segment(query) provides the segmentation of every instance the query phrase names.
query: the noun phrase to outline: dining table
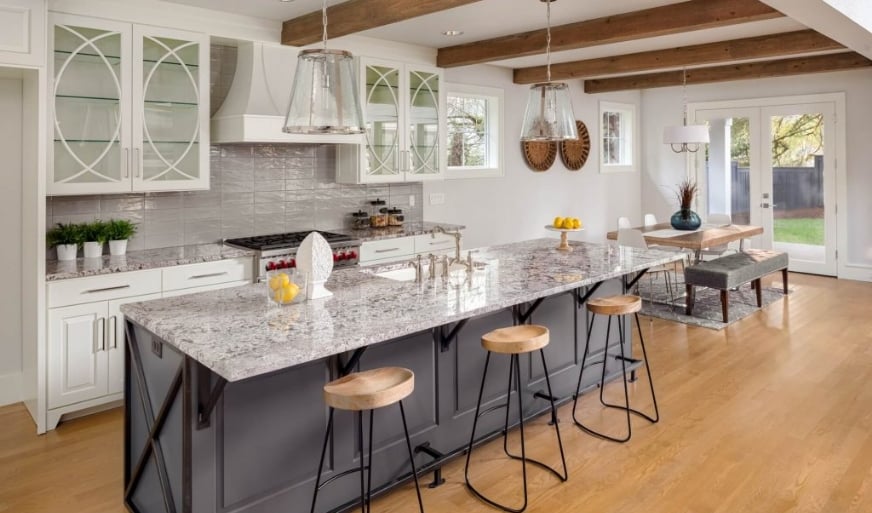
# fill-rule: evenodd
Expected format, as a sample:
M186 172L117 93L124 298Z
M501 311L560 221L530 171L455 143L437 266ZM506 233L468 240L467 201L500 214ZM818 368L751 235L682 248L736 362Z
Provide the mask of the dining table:
M722 225L704 224L695 230L676 230L668 223L659 223L657 224L630 228L641 231L648 245L666 246L692 250L694 254L694 262L700 262L703 250L739 241L739 251L744 249L744 240L763 233L763 227L751 225ZM617 240L619 231L612 231L607 233L607 240Z

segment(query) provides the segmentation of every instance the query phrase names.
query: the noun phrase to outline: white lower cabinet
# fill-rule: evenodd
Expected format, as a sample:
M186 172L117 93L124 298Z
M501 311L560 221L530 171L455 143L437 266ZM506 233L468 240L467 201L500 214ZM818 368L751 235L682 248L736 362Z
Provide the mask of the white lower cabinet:
M106 346L105 328L108 311L107 302L98 302L53 309L49 310L49 337L50 341L48 356L48 408L52 409L101 397L108 393L109 361Z
M453 256L455 252L455 241L454 236L440 233L433 236L429 234L363 242L360 251L360 265L386 264L416 258L419 254L426 258L430 253L439 256L446 255Z
M214 262L65 280L48 283L48 314L46 430L54 429L62 416L119 401L122 397L124 382L125 321L120 308L124 304L236 286L251 283L253 278L253 262L251 258L240 258Z

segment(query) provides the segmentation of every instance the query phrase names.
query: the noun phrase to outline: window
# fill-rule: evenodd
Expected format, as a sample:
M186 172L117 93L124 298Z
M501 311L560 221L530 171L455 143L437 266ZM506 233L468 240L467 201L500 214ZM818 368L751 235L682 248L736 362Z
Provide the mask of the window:
M457 84L447 84L446 146L447 178L466 178L499 177L503 175L502 166L502 114L504 94L501 89Z
M638 125L636 119L637 108L635 104L630 104L607 102L600 102L600 173L631 172L636 170L636 163Z

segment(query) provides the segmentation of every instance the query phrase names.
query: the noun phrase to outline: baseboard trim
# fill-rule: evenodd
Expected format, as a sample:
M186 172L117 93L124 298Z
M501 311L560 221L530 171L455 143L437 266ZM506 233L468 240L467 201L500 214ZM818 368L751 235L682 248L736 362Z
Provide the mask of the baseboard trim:
M838 278L842 279L846 279L859 281L872 282L872 266L861 264L845 264L839 268Z
M4 406L20 402L22 401L22 391L21 387L22 383L22 373L13 373L15 374L0 375L0 406Z

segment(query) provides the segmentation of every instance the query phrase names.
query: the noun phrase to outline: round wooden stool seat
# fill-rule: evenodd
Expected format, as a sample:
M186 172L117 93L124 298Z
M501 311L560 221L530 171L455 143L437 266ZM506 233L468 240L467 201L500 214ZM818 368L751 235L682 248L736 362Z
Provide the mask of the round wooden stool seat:
M629 295L624 295L620 296L615 296L592 298L587 301L587 309L594 314L603 315L625 315L634 313L640 311L642 306L642 300L639 296Z
M414 389L414 373L408 369L397 367L386 367L350 374L325 385L323 391L325 403L329 406L337 409L354 411L375 409L393 404L410 395Z
M530 352L540 349L548 345L549 341L549 331L547 327L536 325L518 325L494 330L482 336L481 343L483 348L491 352L506 354L518 354Z

